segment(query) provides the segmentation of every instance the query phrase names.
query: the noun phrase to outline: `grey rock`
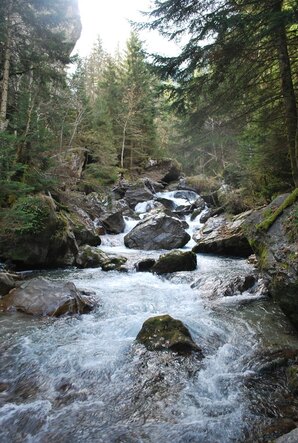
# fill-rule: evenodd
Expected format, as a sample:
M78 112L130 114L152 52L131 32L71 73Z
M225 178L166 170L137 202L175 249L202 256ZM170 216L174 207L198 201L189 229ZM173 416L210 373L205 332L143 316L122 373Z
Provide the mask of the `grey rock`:
M177 219L161 213L149 217L143 220L134 227L124 238L124 243L126 247L136 249L150 250L167 249L173 249L183 247L190 239L189 234L183 229L182 222Z
M102 224L105 228L107 232L107 233L114 234L118 234L124 232L125 227L125 223L123 215L121 210L117 210L115 211L108 211L101 215L99 218Z
M297 428L273 441L276 443L297 443L298 441L298 428Z
M96 304L95 298L89 293L77 290L74 284L70 282L55 282L47 280L43 278L37 278L23 283L17 288L11 290L0 302L0 309L5 311L14 309L31 315L54 316L59 316L65 314L73 314L89 312Z
M253 251L247 238L243 230L243 224L249 213L245 213L238 216L234 217L232 221L227 220L226 216L221 216L210 218L200 231L193 236L194 240L198 243L193 249L194 252L199 253L210 253L220 255L242 257L247 257L251 255Z
M137 204L143 202L150 200L153 198L153 194L142 182L141 184L131 185L127 190L124 198L128 204L130 208L134 209Z

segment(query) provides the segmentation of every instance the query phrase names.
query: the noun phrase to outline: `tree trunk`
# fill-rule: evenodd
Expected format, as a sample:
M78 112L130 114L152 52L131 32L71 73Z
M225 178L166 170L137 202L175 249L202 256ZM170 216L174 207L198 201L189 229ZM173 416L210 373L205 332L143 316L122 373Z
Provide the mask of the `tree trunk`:
M4 58L3 75L2 86L1 96L0 111L0 132L4 132L6 129L8 124L7 117L8 92L9 88L9 75L10 71L11 49L11 39L12 41L11 32L11 27L10 18L11 12L9 9L7 20L8 25L7 32L5 49ZM11 3L10 8L11 10Z
M276 28L276 39L279 62L279 66L281 82L281 89L283 97L287 132L288 146L293 180L296 187L298 187L298 117L295 93L293 84L291 66L287 43L287 38L285 26L284 22L279 22L279 24ZM283 0L274 1L273 11L276 15L275 20L282 11Z
M124 167L124 154L125 150L126 136L126 131L128 122L128 118L127 118L124 124L123 128L122 137L122 141L121 154L120 165L123 170Z

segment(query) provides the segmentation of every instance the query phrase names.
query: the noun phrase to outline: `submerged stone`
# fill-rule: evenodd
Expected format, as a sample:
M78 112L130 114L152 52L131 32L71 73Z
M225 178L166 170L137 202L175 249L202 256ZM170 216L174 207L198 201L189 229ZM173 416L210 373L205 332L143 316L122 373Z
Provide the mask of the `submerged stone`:
M188 354L194 351L202 354L201 349L196 345L191 336L189 331L181 321L175 319L168 315L162 315L160 316L152 317L146 320L143 325L141 330L136 337L136 341L143 344L149 351L161 351L170 350L182 354Z

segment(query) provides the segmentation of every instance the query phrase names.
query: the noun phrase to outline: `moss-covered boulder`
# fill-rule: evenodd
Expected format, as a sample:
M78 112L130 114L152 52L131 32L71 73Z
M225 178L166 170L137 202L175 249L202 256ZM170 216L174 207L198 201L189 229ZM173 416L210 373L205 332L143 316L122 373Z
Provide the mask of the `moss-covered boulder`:
M269 292L278 303L282 309L292 322L298 329L298 188L291 194L285 194L278 197L274 200L266 207L252 213L245 222L245 233L258 259L258 264L261 269L269 278Z
M160 316L152 317L146 320L136 338L136 341L144 345L149 351L164 351L168 350L182 354L187 354L193 351L203 354L201 350L194 342L188 330L180 320L177 320L168 315L162 315Z
M161 255L156 262L152 268L152 272L159 274L169 273L181 271L191 271L196 269L197 265L197 257L195 253L191 251L186 251L186 252L175 250L168 253Z
M43 278L37 278L23 283L17 288L13 289L5 296L0 301L0 310L4 311L11 310L17 310L31 315L54 316L58 316L66 314L73 314L89 312L97 304L92 294L77 290L74 284L70 282L55 282L47 280Z
M73 264L78 250L75 238L70 228L67 218L63 212L57 210L52 198L41 194L39 195L25 197L18 200L13 207L9 209L0 221L1 226L0 233L0 258L4 261L12 262L17 268L23 269L43 267L65 266Z
M79 248L78 254L76 258L76 265L81 268L92 268L101 267L103 271L118 270L124 270L123 267L127 260L126 258L121 256L117 256L113 254L108 254L97 248L86 245Z

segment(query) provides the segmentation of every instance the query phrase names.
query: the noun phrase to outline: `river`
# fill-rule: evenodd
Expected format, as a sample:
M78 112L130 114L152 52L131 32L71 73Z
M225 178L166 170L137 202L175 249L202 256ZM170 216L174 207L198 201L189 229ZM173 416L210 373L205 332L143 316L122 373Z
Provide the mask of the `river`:
M147 273L137 273L131 268L129 272L104 272L99 269L79 269L58 270L44 273L49 279L73 281L79 289L95 291L99 306L91 313L79 316L55 318L34 318L21 313L0 314L1 354L0 375L0 442L77 443L81 442L126 443L222 443L267 441L260 439L266 429L285 416L279 404L287 395L283 372L263 372L268 361L267 355L285 349L298 350L298 339L282 313L270 299L246 293L232 297L210 297L214 285L231 277L253 272L253 268L246 260L198 254L197 271L177 273L163 277ZM189 329L195 342L202 348L205 357L201 360L194 355L184 356L168 353L146 351L142 345L135 343L135 338L145 320L155 314L168 314L183 321ZM123 245L123 235L104 237L101 249L126 255L132 263L145 256L157 256L160 252L127 250ZM127 220L127 231L134 225L133 220ZM196 288L190 287L196 281Z

